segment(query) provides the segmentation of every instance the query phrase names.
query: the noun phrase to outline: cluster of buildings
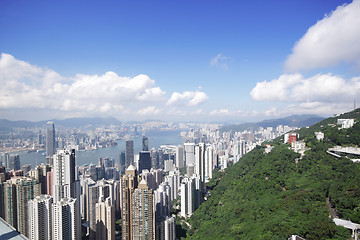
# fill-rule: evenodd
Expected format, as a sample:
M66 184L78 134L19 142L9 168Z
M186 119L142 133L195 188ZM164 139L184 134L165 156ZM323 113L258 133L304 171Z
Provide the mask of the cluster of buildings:
M164 145L157 149L149 148L149 139L143 135L141 152L134 154L134 142L130 140L126 141L125 151L120 152L118 161L107 158L100 158L97 165L93 164L76 167L75 148L59 148L56 144L54 123L48 122L45 144L47 163L39 165L33 169L29 166L24 166L21 170L19 158L14 155L3 155L6 166L0 167L0 216L18 231L30 239L81 239L84 235L89 239L115 239L115 235L119 236L115 229L115 221L121 218L121 239L176 239L176 218L189 218L204 200L206 193L205 184L211 179L216 168L224 169L240 160L240 158L263 141L271 139L287 131L289 127L266 128L258 131L228 132L221 133L215 125L202 125L183 133L185 143L178 145ZM289 140L294 141L290 135Z

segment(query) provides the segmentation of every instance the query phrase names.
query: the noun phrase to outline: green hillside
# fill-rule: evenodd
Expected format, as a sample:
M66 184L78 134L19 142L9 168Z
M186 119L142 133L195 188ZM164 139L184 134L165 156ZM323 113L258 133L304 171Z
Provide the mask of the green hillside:
M350 230L335 225L332 221L326 201L328 199L332 207L336 210L338 217L360 223L360 165L352 162L345 157L336 158L326 153L327 148L334 145L358 145L360 141L360 123L355 124L353 128L338 130L337 126L327 124L336 123L336 118L356 118L359 122L360 110L357 110L335 118L329 118L309 128L299 130L300 135L311 149L306 152L305 156L296 164L296 160L300 155L289 149L289 145L282 143L282 137L272 142L275 146L271 153L264 155L264 147L258 147L245 156L237 163L222 173L218 172L208 185L210 196L208 200L202 204L189 221L193 228L187 233L189 239L286 239L293 233L308 239L349 239L351 235ZM318 142L314 136L314 132L320 130L326 134L323 142Z

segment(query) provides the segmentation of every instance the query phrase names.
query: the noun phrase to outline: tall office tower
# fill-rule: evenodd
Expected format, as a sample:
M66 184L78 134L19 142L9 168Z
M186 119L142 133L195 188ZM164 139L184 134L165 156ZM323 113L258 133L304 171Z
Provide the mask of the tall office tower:
M121 183L121 208L122 230L122 239L125 240L129 240L133 239L132 232L132 224L131 219L132 213L131 208L132 210L132 194L137 187L138 185L137 173L136 168L132 165L130 165L126 170L124 175L122 176Z
M192 178L184 178L181 184L181 216L184 217L188 217L192 215L195 209L195 183Z
M53 187L52 191L53 191L54 202L58 202L61 198L76 198L77 196L76 190L77 190L76 186L75 171L75 149L67 150L63 149L58 151L54 155L53 164L54 162L53 171Z
M134 165L134 141L132 140L127 140L126 143L126 167L128 167L130 165Z
M132 232L131 234L133 239L155 239L155 223L154 200L154 196L152 190L148 188L146 180L143 179L139 184L138 188L135 189L132 195L132 213L131 217L132 225Z
M8 168L7 163L8 165L8 160L9 154L7 153L0 153L0 166L5 166L7 170Z
M124 174L125 170L125 164L126 160L125 155L125 151L122 151L119 156L119 158L120 162L118 171L119 171L121 175Z
M143 136L142 141L142 151L149 151L148 138L145 136Z
M53 230L52 234L53 238L51 239L75 240L81 240L81 221L80 212L78 208L79 204L77 199L73 198L64 198L59 201L53 203L52 208L52 216Z
M178 146L176 149L176 167L179 168L179 169L184 167L184 148L182 146Z
M96 204L96 239L105 239L110 240L115 239L115 210L110 197L109 197L104 200L102 199L97 203Z
M164 222L164 227L165 233L164 240L175 240L176 238L176 230L175 215L166 218Z
M28 232L28 226L27 222L28 218L28 201L40 195L40 184L35 180L30 178L24 177L13 177L4 183L4 202L5 216L5 220L22 234L27 236Z
M149 170L151 169L151 159L150 152L148 151L142 151L140 152L139 153L139 173L143 173L141 172L146 169Z
M10 170L15 170L15 171L20 169L20 158L18 154L11 154L8 158L7 169Z
M39 132L37 140L38 144L38 146L42 144L42 134L40 133Z
M210 179L212 178L213 168L213 148L211 146L207 146L205 152L205 179Z
M159 169L159 154L155 149L151 149L151 154L152 168L155 169Z
M49 195L41 195L28 202L29 227L29 231L28 238L32 240L45 239L52 239L52 212L51 207L52 209L53 198Z
M186 166L193 165L194 165L195 161L195 152L194 154L195 148L195 144L193 143L184 143L185 158Z
M54 123L50 121L47 123L46 136L46 152L47 164L53 165L52 164L52 158L55 153L55 130Z

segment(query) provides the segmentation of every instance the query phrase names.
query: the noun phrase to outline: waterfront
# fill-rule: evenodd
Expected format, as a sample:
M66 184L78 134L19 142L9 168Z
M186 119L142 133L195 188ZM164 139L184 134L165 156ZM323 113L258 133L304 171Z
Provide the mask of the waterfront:
M94 150L80 151L76 151L76 164L79 166L92 163L97 165L99 157L105 158L107 157L115 159L116 162L119 162L119 155L121 151L125 151L125 140L117 140L118 145L113 146ZM168 144L173 145L177 145L183 143L180 134L181 130L173 130L169 131L150 131L146 133L149 141L149 148L153 148L158 149L162 145ZM22 151L17 153L20 157L21 165L27 164L31 164L32 168L41 163L46 163L46 159L44 155L40 152L30 152ZM130 139L134 140L134 154L138 154L142 147L142 137L143 136L139 135Z

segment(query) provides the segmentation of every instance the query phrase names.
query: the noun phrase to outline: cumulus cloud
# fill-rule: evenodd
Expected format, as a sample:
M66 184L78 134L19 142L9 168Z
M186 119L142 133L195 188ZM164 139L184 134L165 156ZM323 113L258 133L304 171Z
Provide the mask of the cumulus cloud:
M71 78L66 78L55 72L45 68L41 68L15 58L9 54L2 53L0 60L0 109L23 109L27 108L66 111L99 112L97 113L118 112L123 109L125 104L128 105L145 102L164 100L165 92L158 87L154 86L156 82L148 76L142 74L132 78L120 76L113 72L109 71L102 75L92 75L78 74Z
M221 68L222 69L226 71L229 69L229 65L232 61L232 58L225 56L224 56L221 54L217 54L215 57L210 60L210 66L215 67Z
M137 113L141 115L156 115L160 113L161 111L162 110L158 109L154 106L148 106L148 107L140 109Z
M331 13L325 16L324 18L308 29L306 33L295 45L293 49L293 53L288 57L285 66L287 70L291 72L300 70L322 68L323 67L333 66L341 62L351 62L360 66L360 46L359 42L360 38L360 0L355 0L351 3L340 6Z
M230 110L226 108L221 108L223 109L216 109L209 112L208 115L212 117L233 117L248 118L253 117L258 115L258 112L254 110L252 111L233 110Z
M203 103L208 100L208 96L204 92L200 91L186 91L182 93L175 92L171 95L170 99L167 101L167 105L171 105L175 104L180 105L186 105L192 107L197 106Z
M360 95L360 77L355 77L347 81L343 77L331 74L332 73L324 74L318 74L306 79L303 75L296 73L294 74L286 74L282 75L277 79L267 82L269 81L258 82L250 93L253 99L257 101L269 101L292 102L348 102Z

